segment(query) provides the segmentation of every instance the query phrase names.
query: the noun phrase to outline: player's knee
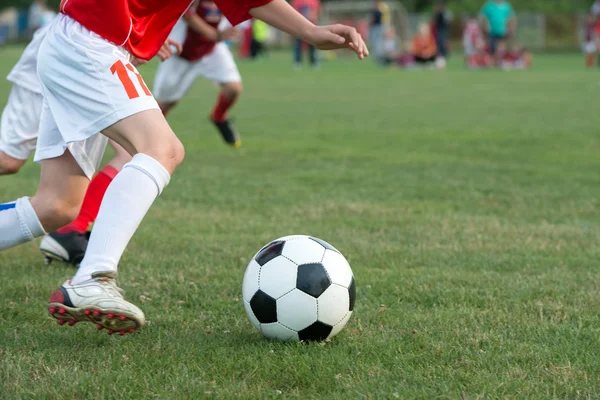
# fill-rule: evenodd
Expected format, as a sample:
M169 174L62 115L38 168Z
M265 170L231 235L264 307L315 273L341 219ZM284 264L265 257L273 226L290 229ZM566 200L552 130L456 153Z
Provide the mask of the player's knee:
M0 175L8 175L17 174L25 163L25 161L15 159L11 157L4 155L4 153L0 152Z
M173 141L171 149L171 155L173 162L177 166L183 162L185 155L185 149L181 141L177 138L176 137Z
M17 174L20 170L21 169L21 165L17 164L4 163L0 163L0 175L10 175Z
M243 86L241 82L231 82L226 84L223 88L223 90L226 96L233 99L239 97L241 94L243 90Z
M161 143L157 143L146 153L151 156L164 166L171 175L174 172L178 165L183 161L185 154L184 146L174 134L173 137L167 140L163 140Z

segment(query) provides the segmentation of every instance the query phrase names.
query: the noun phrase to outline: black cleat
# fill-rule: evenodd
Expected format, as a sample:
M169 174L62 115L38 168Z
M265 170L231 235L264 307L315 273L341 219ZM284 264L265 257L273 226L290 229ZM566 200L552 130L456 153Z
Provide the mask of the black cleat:
M240 148L242 143L240 137L236 130L232 127L230 119L223 121L216 121L211 118L212 123L216 126L225 142L234 148Z
M40 245L40 250L45 257L46 264L50 264L54 260L61 261L77 267L82 260L85 254L89 240L90 233L71 232L63 234L53 232L45 235Z

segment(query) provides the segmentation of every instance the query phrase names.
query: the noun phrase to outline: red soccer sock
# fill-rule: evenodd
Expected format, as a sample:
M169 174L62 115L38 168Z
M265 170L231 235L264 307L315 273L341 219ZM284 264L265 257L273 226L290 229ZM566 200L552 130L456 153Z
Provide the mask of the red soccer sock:
M62 234L72 232L78 232L83 233L87 231L96 218L105 193L108 187L119 171L110 165L106 165L92 180L88 188L79 214L75 220L69 224L57 230L57 232Z
M237 97L229 98L222 93L220 93L217 104L216 104L211 116L214 121L221 122L225 121L227 118L227 113L230 108L236 103Z

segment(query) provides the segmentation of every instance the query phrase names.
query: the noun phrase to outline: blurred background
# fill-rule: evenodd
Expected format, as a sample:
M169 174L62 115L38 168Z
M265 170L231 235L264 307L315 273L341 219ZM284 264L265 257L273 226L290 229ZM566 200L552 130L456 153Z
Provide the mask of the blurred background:
M522 45L536 51L574 51L580 49L585 37L586 15L590 13L593 0L511 0L510 3L515 10L518 23L517 38ZM0 43L18 40L26 40L36 28L49 19L52 11L58 9L59 0L0 0ZM384 21L392 26L397 37L399 51L407 50L412 37L419 31L419 25L430 20L437 8L437 0L388 0L384 2L389 9L389 20ZM323 22L339 22L354 23L367 37L372 18L373 2L364 0L332 1L323 0L319 6L318 18ZM465 26L470 15L477 15L487 0L452 0L446 2L448 17L448 39L451 50L461 46ZM267 41L272 46L285 46L293 44L288 38L273 32L268 34ZM319 1L301 1L308 4Z

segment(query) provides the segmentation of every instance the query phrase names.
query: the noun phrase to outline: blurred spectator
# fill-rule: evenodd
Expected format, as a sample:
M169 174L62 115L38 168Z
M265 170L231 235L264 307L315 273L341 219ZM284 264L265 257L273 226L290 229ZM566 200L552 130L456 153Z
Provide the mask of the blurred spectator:
M388 65L393 63L397 60L400 55L398 51L398 41L395 29L391 26L388 26L385 32L383 44L383 56L385 64Z
M43 27L49 24L56 18L57 14L57 13L48 6L45 6L40 19L40 27Z
M321 7L320 0L292 0L291 5L301 14L310 21L317 24L320 16ZM303 49L308 48L309 57L311 66L316 67L318 62L316 54L316 48L303 42L299 39L295 39L294 48L294 61L296 67L300 67L302 63Z
M495 54L498 42L506 42L509 38L515 34L517 25L516 16L512 6L507 0L487 0L480 12L480 17L483 29L487 34L489 42L489 49L491 54Z
M269 30L269 26L264 22L255 18L252 22L252 40L251 44L250 55L251 59L255 59L260 55L266 54L266 41L268 38Z
M591 12L595 19L600 17L600 0L595 0L591 8Z
M448 55L448 45L449 28L451 20L450 12L446 9L445 0L437 0L436 7L432 22L433 32L435 36L438 50L438 59L446 59Z
M584 31L584 38L583 49L586 56L586 66L591 69L594 65L595 57L598 50L598 37L596 31L597 23L596 19L592 14L586 16Z
M430 25L424 23L419 26L419 31L412 40L411 52L417 64L430 64L435 62L437 53L437 48L436 41L431 31Z
M466 67L472 69L487 68L492 66L493 62L492 58L487 51L486 46L486 42L481 28L476 18L471 17L467 20L463 34L463 45L465 57L465 63Z
M371 15L369 36L369 40L375 61L381 65L385 65L385 57L383 49L385 31L387 26L389 26L391 22L391 12L389 6L382 0L376 0L371 11Z
M505 42L499 42L496 57L498 67L506 70L517 69L529 69L532 64L532 54L522 46L518 44L513 45L511 50Z
M42 26L42 21L44 12L48 9L47 5L46 0L34 0L29 9L29 30L31 34Z

